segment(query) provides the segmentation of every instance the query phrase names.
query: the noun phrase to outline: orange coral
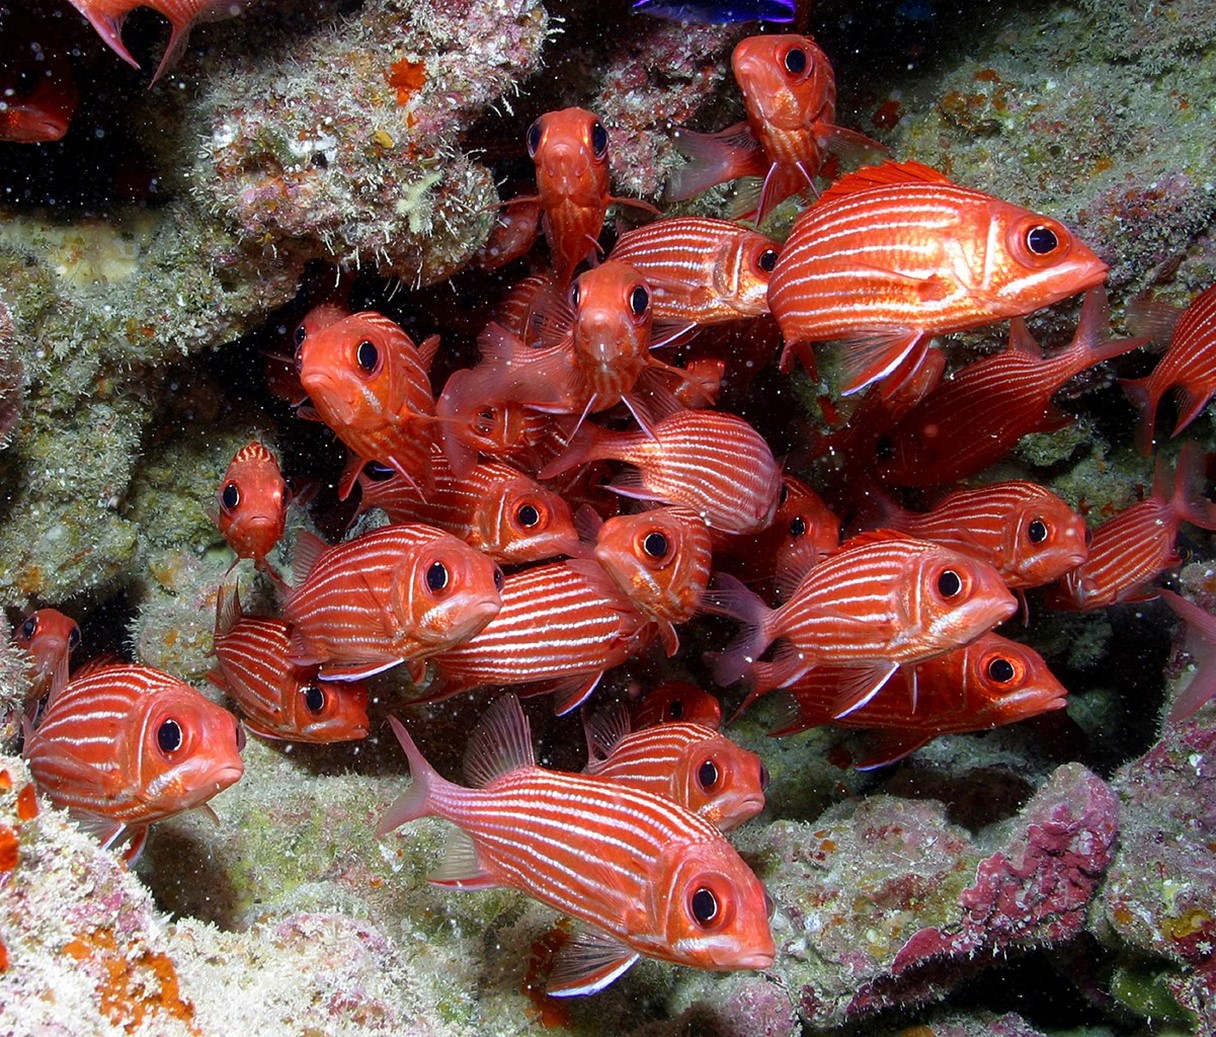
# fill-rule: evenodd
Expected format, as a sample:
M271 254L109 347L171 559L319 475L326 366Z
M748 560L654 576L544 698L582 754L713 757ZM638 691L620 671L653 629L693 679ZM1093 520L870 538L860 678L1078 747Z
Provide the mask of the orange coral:
M392 65L386 76L389 85L396 89L396 102L399 106L406 104L412 95L423 87L426 81L425 63L420 61L412 61L408 59L402 59Z

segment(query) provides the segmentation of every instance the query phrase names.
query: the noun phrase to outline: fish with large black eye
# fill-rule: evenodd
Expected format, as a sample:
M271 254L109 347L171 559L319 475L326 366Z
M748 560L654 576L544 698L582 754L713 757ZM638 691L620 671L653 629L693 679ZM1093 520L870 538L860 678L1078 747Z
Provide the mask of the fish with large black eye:
M25 695L26 715L32 720L42 699L46 698L48 707L61 688L68 683L71 653L79 646L81 638L80 629L77 622L55 608L42 608L28 615L14 633L14 641L29 657L28 675L30 683Z
M217 494L216 523L239 560L243 558L253 559L256 565L281 583L281 577L266 558L283 536L290 494L274 454L261 442L253 441L240 449L234 456L220 482Z

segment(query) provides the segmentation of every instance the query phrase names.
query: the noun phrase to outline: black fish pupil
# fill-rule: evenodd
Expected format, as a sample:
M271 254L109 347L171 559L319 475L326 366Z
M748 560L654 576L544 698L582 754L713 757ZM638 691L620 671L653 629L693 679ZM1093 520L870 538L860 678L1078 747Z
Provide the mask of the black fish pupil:
M707 759L700 766L698 773L698 782L703 789L709 789L718 783L719 773L717 768L712 759Z
M235 482L231 482L224 486L222 494L222 505L227 510L232 510L238 506L240 499L239 488Z
M366 339L358 344L356 355L356 361L361 369L369 373L375 370L378 362L378 351L374 344Z
M448 571L446 567L442 562L436 561L428 569L426 575L426 580L428 588L433 592L438 592L443 590L447 587L449 579Z
M1036 519L1029 524L1027 531L1028 537L1032 543L1042 543L1048 537L1048 531L1045 523L1042 520Z
M777 251L773 249L766 249L758 258L757 264L763 272L770 273L774 270L778 257Z
M324 709L326 702L326 697L324 691L316 685L311 685L303 689L305 704L309 711L315 714L320 712Z
M667 712L670 718L677 721L682 719L684 715L684 706L681 701L677 700L670 704Z
M597 121L592 128L591 135L591 139L593 150L597 158L602 158L606 153L608 146L608 135L602 124Z
M24 68L19 71L16 77L14 85L14 91L18 97L25 98L32 94L39 84L41 77L39 72L30 68Z
M540 145L542 132L539 121L532 124L527 133L526 138L526 146L530 157L535 157Z
M990 678L999 683L1006 683L1015 677L1015 668L1007 659L1001 658L995 658L989 663L988 672Z
M806 70L807 64L807 55L802 49L794 48L789 51L785 54L784 64L787 71L795 75L800 75Z
M651 532L645 538L642 546L646 554L653 558L663 558L668 552L669 546L667 538L661 533L657 532Z
M307 333L306 326L302 323L295 328L294 337L294 341L297 346L301 345L305 340Z
M157 743L163 753L172 753L179 749L183 742L182 728L178 722L172 719L165 719L157 730Z
M807 525L803 516L795 516L790 523L789 530L791 536L797 538L804 536L807 531Z
M73 626L68 639L70 649L74 649L79 645L81 638L79 627Z
M524 504L519 509L517 515L520 525L526 528L530 528L536 525L540 520L540 515L538 509L534 506L530 504Z
M691 901L691 910L696 921L703 926L708 925L714 921L718 914L718 902L712 891L702 886L694 892Z
M37 629L38 623L36 616L30 616L24 622L22 628L22 636L27 640L32 639Z
M1029 231L1026 238L1027 247L1033 254L1042 256L1049 254L1058 248L1059 242L1056 234L1050 228L1042 226L1036 226Z
M632 313L636 316L641 316L646 312L649 302L649 294L645 288L641 286L636 286L630 294L630 306Z
M961 592L963 585L960 576L952 570L946 569L938 576L937 586L940 594L945 598L952 598Z
M493 578L493 580L496 590L501 591L503 588L505 580L504 574L500 568L495 567Z

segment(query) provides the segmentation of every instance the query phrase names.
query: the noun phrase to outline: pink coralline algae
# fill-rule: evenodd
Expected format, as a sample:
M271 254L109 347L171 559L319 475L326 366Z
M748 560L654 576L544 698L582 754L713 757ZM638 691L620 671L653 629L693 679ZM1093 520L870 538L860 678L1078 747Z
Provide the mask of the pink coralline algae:
M799 1000L803 1017L818 1027L837 1025L889 1007L936 1000L1000 955L1072 938L1083 930L1087 907L1112 857L1118 826L1118 800L1105 783L1081 765L1060 766L1017 817L988 830L975 840L945 819L942 805L873 797L858 804L850 817L825 814L809 837L802 828L795 843L779 846L781 825L770 828L769 849L783 859L765 879L790 923L778 945L785 958L789 990Z

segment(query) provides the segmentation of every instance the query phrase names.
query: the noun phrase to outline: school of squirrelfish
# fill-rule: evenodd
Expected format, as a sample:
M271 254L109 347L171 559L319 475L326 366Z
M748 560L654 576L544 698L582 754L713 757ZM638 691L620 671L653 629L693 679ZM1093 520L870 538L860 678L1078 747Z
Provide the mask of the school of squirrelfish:
M1143 297L1127 313L1140 337L1107 340L1106 264L1064 224L971 187L836 123L836 83L828 55L807 35L761 31L738 42L730 63L747 119L714 133L674 130L685 164L666 187L668 204L737 180L732 212L720 217L673 215L611 192L609 128L580 106L538 113L517 149L535 162L535 187L508 198L479 262L505 285L467 363L433 335L418 343L388 315L351 304L342 290L318 301L265 366L266 391L290 402L299 420L323 424L346 449L347 465L326 498L313 471L284 472L269 446L250 441L216 477L213 517L236 558L215 594L213 688L234 706L231 713L171 673L104 655L70 667L82 639L76 621L48 606L23 618L15 640L30 656L22 751L43 796L132 860L158 820L198 807L242 777L243 733L280 742L352 742L389 723L402 748L402 793L378 821L382 839L424 815L447 819L457 830L430 881L456 889L512 888L579 923L546 977L551 996L591 995L621 977L640 956L707 970L766 970L776 956L767 892L728 836L764 809L766 764L721 731L721 700L781 699L774 736L829 723L866 732L852 766L889 766L941 734L980 731L1064 708L1068 691L1018 632L1048 612L1094 610L1162 595L1200 637L1216 641L1216 619L1158 583L1180 561L1176 542L1183 523L1216 531L1216 506L1203 496L1209 457L1188 443L1173 470L1160 459L1150 495L1097 525L1007 457L1022 438L1067 422L1051 399L1075 375L1154 341L1168 346L1150 374L1123 385L1141 415L1137 446L1151 452L1162 399L1178 393L1177 437L1216 393L1216 286L1181 314ZM828 371L834 390L821 427L784 458L749 419L757 339L785 378ZM70 73L48 60L0 115L0 139L31 144L64 136L77 100ZM431 704L472 692L484 717L468 737L463 785L439 775L414 743ZM588 762L581 774L541 766L519 698L547 696L555 714L583 710ZM1045 306L1084 295L1073 343L1045 356L1023 320ZM173 31L153 82L174 62L195 19L238 13L231 0L157 0ZM119 58L135 66L121 31L137 0L70 0ZM944 335L1009 321L1008 348L959 363L934 347ZM413 696L370 718L376 676L401 666ZM621 695L608 674L632 660L651 660L652 686ZM790 20L795 5L774 2L717 12L718 20ZM648 13L713 21L698 5L639 0ZM240 581L272 593L278 608L245 612ZM1174 709L1192 714L1216 688L1205 676ZM781 207L798 212L784 241L763 232ZM612 227L612 207L627 207L632 226ZM270 560L286 536L291 566Z

